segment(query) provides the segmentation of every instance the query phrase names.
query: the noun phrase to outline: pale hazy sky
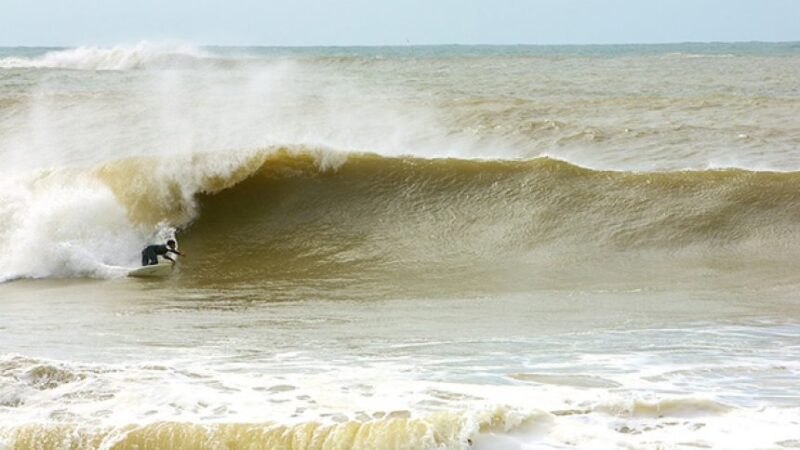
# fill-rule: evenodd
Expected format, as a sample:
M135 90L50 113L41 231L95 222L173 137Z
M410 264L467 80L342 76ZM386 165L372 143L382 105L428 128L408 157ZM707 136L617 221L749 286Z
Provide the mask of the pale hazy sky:
M382 0L228 0L0 0L0 46L28 45L108 45L149 40L169 40L205 44L236 45L371 45L416 44L538 44L639 43L697 41L800 41L800 0Z

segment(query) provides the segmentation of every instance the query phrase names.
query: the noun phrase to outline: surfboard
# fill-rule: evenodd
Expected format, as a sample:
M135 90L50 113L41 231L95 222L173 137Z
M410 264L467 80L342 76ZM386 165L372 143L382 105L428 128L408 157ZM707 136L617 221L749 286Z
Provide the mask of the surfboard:
M173 269L173 265L170 263L159 263L159 264L140 267L141 268L134 269L128 272L128 277L145 278L163 278L169 276Z

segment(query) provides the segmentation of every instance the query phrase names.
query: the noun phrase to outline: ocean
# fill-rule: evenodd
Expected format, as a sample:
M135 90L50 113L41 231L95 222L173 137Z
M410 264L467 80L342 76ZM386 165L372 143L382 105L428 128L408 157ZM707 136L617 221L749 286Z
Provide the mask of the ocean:
M595 46L440 46L309 48L221 47L146 42L107 48L0 48L0 449L561 449L800 448L800 43L734 43ZM128 278L144 246L176 237L182 254L171 277L153 280Z

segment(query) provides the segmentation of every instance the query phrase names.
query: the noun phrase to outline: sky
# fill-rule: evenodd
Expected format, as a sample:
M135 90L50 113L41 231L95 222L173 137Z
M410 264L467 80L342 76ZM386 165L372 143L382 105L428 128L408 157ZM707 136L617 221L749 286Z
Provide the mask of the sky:
M128 44L144 40L189 42L194 44L289 46L341 45L506 44L588 44L735 41L800 41L800 0L403 0L123 0L0 0L0 46L63 46Z

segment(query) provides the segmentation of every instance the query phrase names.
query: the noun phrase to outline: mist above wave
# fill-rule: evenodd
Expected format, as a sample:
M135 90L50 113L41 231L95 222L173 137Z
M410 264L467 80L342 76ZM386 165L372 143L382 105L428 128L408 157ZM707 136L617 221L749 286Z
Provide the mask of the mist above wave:
M10 56L0 61L0 108L0 152L7 170L97 164L129 156L162 156L199 152L224 152L278 145L303 145L395 156L519 159L548 156L599 169L651 171L735 167L751 170L799 170L795 114L798 103L792 75L800 66L800 58L794 57L678 58L628 55L595 59L585 54L540 58L487 51L467 57L455 52L421 58L382 55L379 48L336 58L323 49L288 49L277 53L253 49L224 49L144 42L136 45L105 48L85 47L52 51L36 56ZM83 69L53 71L47 67Z

